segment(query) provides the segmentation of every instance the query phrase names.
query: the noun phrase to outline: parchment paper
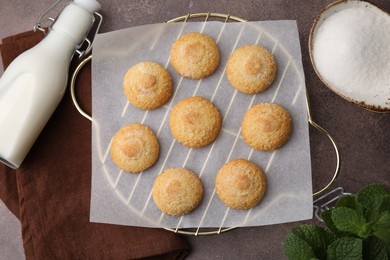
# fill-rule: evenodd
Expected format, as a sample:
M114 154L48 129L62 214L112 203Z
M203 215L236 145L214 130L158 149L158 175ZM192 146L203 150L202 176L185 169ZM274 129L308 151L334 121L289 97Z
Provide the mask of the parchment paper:
M305 85L297 26L295 21L266 21L245 23L195 22L148 25L97 35L94 43L92 63L92 81L93 119L92 142L92 186L90 220L96 222L137 226L178 228L199 227L227 227L264 225L302 220L312 218L312 188L309 137L305 93ZM212 144L200 149L189 149L174 140L169 128L169 113L173 106L182 99L194 95L199 95L209 99L218 107L223 117L223 127L216 141ZM268 184L268 189L262 202L250 210L237 210L229 209L221 203L214 191L214 182L216 173L225 162L238 158L246 158L258 164L265 172ZM278 68L277 78L273 84L266 92L255 95L247 95L236 91L229 83L225 74L225 65L233 50L245 44L261 44L272 52L277 60ZM244 114L248 108L260 102L275 102L285 107L291 114L293 121L293 133L288 143L278 150L269 152L262 152L251 149L244 141L241 135L240 127ZM183 217L174 217L162 214L155 205L151 196L151 190L155 177L165 169L173 167L184 167L199 175L204 185L204 197L200 206L193 212ZM115 166L111 159L109 151L111 139L117 130L127 124L136 122L146 124L157 134L161 147L159 160L153 167L140 174L125 173ZM129 68L141 61L155 61L166 67L172 76L175 93L167 103L161 108L147 112L137 109L128 103L123 93L123 77ZM175 72L169 61L170 49L175 40L181 35L193 31L203 32L210 35L217 41L221 55L220 66L212 76L201 80L182 78Z

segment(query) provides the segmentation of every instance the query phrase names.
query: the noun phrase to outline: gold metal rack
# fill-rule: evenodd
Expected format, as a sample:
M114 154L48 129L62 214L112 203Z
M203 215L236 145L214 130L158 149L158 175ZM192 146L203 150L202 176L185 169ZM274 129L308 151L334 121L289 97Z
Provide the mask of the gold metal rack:
M309 124L316 129L326 136L331 142L333 146L336 156L336 167L331 179L324 187L317 191L313 193L314 198L315 197L322 194L329 189L336 179L339 173L340 165L340 157L339 153L338 148L334 139L327 130L322 127L313 120L310 108L308 93L306 91L306 99L308 119ZM182 22L186 22L190 20L195 20L199 21L199 19L204 22L212 20L217 20L225 22L246 22L246 20L238 17L227 14L213 13L196 13L194 14L189 14L169 20L167 23ZM76 97L75 90L75 86L77 77L82 68L92 59L92 54L83 59L80 63L76 68L71 77L70 84L70 90L72 99L75 106L81 115L92 122L92 117L83 111L83 110L79 105ZM219 234L233 229L236 227L230 227L226 228L220 227L216 229L202 228L202 231L198 228L194 230L190 229L178 229L166 228L166 229L176 233L188 235L206 235Z

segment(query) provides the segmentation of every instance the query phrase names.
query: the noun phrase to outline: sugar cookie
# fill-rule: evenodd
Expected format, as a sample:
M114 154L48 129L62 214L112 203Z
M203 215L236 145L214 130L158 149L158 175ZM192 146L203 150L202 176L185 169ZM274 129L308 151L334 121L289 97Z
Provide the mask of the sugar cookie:
M286 110L280 105L273 103L261 103L254 106L247 111L242 122L242 135L247 144L253 148L259 150L267 151L268 150L274 150L280 147L286 143L290 137L292 130L292 120L287 110Z
M267 186L266 178L262 170L257 165L250 161L243 159L236 159L228 162L223 165L217 174L215 182L216 193L222 202L227 206L234 209L248 209L255 206L263 199Z
M226 71L227 77L232 86L243 93L250 94L256 94L264 91L271 85L275 78L277 70L276 62L272 54L268 50L261 46L257 45L245 45L235 50L228 60Z
M199 206L203 196L203 186L201 181L197 175L187 169L181 168L170 168L172 169L167 169L156 178L152 190L152 196L154 201L157 206L163 213L175 216L184 215L189 213Z
M135 123L133 124L128 124L117 131L112 140L111 151L111 156L113 161L118 167L127 172L132 172L134 173L143 171L154 165L159 156L159 143L156 136L150 128L142 124Z
M175 105L170 114L170 129L175 139L187 147L198 148L208 145L216 139L221 129L222 119L219 111L209 100L199 96L185 98Z
M124 93L130 103L136 107L145 110L154 109L160 107L168 101L172 94L172 80L169 72L159 64L154 62L140 62L129 69L124 78Z
M212 74L218 68L220 56L218 47L215 41L208 35L196 32L192 32L182 36L173 44L170 55L171 64L174 68L181 76L194 79L198 79L206 77Z

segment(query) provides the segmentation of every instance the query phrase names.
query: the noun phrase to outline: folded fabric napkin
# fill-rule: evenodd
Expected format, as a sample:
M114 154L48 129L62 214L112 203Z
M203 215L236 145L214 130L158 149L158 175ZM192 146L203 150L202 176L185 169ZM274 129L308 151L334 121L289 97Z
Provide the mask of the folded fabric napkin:
M10 210L20 219L22 230L23 243L27 259L133 259L137 258L160 259L183 259L190 251L186 238L166 230L92 223L89 222L90 193L91 189L91 123L80 115L75 108L67 91L64 98L34 145L21 167L17 170L13 170L0 163L0 197ZM19 54L39 42L43 38L41 33L28 32L5 38L0 48L5 68ZM77 84L77 94L81 101L81 105L87 112L91 112L91 72L89 64L80 72Z

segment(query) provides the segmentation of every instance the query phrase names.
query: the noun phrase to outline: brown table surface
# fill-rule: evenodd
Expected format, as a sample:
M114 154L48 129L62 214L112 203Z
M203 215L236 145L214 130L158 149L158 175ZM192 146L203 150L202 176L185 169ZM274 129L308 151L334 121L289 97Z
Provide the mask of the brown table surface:
M120 0L99 0L103 7L101 12L104 17L101 33L145 24L158 23L189 13L214 12L231 14L251 21L264 20L297 20L303 56L303 62L307 88L311 102L312 118L332 134L338 145L341 158L340 174L332 188L342 186L347 192L355 192L368 183L378 182L390 187L390 114L374 113L360 108L344 100L325 87L320 81L313 70L308 53L308 41L311 25L316 16L331 0L314 1L294 0L228 0L220 1L198 0L170 0L166 1L150 0L134 0L130 1ZM302 223L318 222L314 220L297 223L291 223L260 227L240 228L218 235L209 236L187 237L193 249L188 259L283 259L282 241L290 229ZM34 0L30 1L14 0L0 0L0 38L31 29L38 17L55 0ZM335 157L331 143L315 129L310 127L310 138L312 158L313 188L318 191L331 177L335 167ZM15 241L20 238L18 225L1 202L0 211L2 215L0 229L5 230L14 241L2 237L0 241L8 241L11 247L5 244L0 247L0 256L13 256L17 259L22 256L21 242ZM380 5L390 13L390 0L373 0L372 2Z

